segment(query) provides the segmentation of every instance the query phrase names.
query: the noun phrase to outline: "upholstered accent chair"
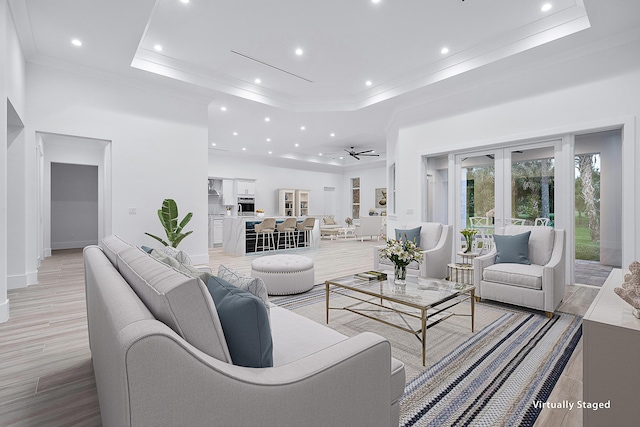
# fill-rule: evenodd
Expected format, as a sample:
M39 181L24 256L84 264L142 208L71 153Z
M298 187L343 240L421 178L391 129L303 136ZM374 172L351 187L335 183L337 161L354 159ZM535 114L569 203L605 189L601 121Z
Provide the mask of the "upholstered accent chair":
M275 218L265 218L261 223L255 224L254 229L256 233L256 238L255 247L254 251L257 253L259 246L261 250L275 250L276 246L273 235L276 227L276 222ZM262 245L260 246L258 245L258 241L261 236L262 238ZM265 245L265 237L268 239Z
M474 279L476 297L480 299L487 299L545 311L548 317L552 317L553 313L561 303L565 293L565 231L546 226L505 226L497 229L493 236L514 236L529 232L528 247L528 260L530 264L518 262L500 262L500 241L498 240L490 253L474 258ZM506 248L509 252L514 253L514 248Z
M382 231L382 222L383 220L382 216L364 216L360 218L360 223L356 225L355 236L363 241L364 236L370 236L372 240L374 236L378 241Z
M420 227L419 234L420 238L418 246L423 250L424 259L420 264L413 262L407 266L407 274L425 277L441 279L447 277L447 265L451 262L453 237L453 226L430 222L409 222L401 230L412 230ZM380 257L379 250L385 246L376 246L374 249L374 270L393 270L394 267L390 260Z

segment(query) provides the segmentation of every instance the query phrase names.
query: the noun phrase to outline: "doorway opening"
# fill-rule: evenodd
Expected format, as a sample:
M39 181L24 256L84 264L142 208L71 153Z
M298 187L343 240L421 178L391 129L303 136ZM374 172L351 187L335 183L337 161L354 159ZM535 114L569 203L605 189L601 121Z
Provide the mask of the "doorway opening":
M622 174L619 166L622 162L622 146L621 129L576 136L574 157L575 167L574 195L575 205L574 219L575 235L574 243L575 253L575 282L581 284L601 286L613 268L620 268L622 263L622 220L620 207L622 206Z

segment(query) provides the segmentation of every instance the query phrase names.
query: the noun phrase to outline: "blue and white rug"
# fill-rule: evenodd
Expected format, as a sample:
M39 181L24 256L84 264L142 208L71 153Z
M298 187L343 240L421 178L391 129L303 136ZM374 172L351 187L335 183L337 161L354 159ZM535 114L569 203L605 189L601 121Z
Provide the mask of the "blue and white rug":
M365 331L378 333L388 339L392 346L392 355L405 363L407 383L400 405L400 426L449 426L462 425L485 426L532 426L541 411L540 405L535 403L546 401L565 367L582 334L580 317L558 312L550 320L542 313L484 301L476 305L475 333L470 332L469 317L454 317L427 331L427 368L422 367L420 344L412 335L351 313L339 311L331 312L329 327L349 336ZM310 291L299 295L269 298L273 303L294 311L320 323L325 324L325 296L324 285L318 285ZM455 307L463 314L470 312L467 302ZM336 299L335 304L340 305L341 301Z

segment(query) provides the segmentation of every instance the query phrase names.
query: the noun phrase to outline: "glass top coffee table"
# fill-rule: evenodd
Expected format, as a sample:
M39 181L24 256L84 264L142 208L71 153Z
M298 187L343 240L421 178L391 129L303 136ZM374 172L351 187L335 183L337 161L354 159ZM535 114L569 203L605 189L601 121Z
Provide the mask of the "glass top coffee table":
M421 343L422 351L422 363L425 367L426 335L426 330L432 327L454 315L471 317L471 331L474 332L474 320L475 286L438 279L434 279L411 276L407 276L407 284L402 286L394 284L393 271L386 271L388 279L383 281L362 279L352 275L325 281L326 307L326 323L329 324L329 310L345 310L391 326L415 335ZM355 301L351 304L337 307L330 305L330 293L341 295ZM459 314L446 311L467 300L470 300L470 314ZM389 312L398 316L402 324L392 322L381 317ZM419 319L419 326L413 328L407 319Z

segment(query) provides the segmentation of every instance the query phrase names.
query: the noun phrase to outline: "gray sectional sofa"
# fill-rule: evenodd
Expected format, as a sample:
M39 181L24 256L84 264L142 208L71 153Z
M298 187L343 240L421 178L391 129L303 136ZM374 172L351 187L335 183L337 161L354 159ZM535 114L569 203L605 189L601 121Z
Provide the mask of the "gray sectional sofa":
M108 426L298 426L359 425L376 426L399 425L399 401L405 386L404 364L391 357L390 342L375 334L365 333L349 338L327 327L272 304L270 308L270 325L273 344L273 368L250 368L233 365L213 300L202 281L170 267L114 236L102 240L101 247L91 246L84 249L85 275L89 336L103 425Z

